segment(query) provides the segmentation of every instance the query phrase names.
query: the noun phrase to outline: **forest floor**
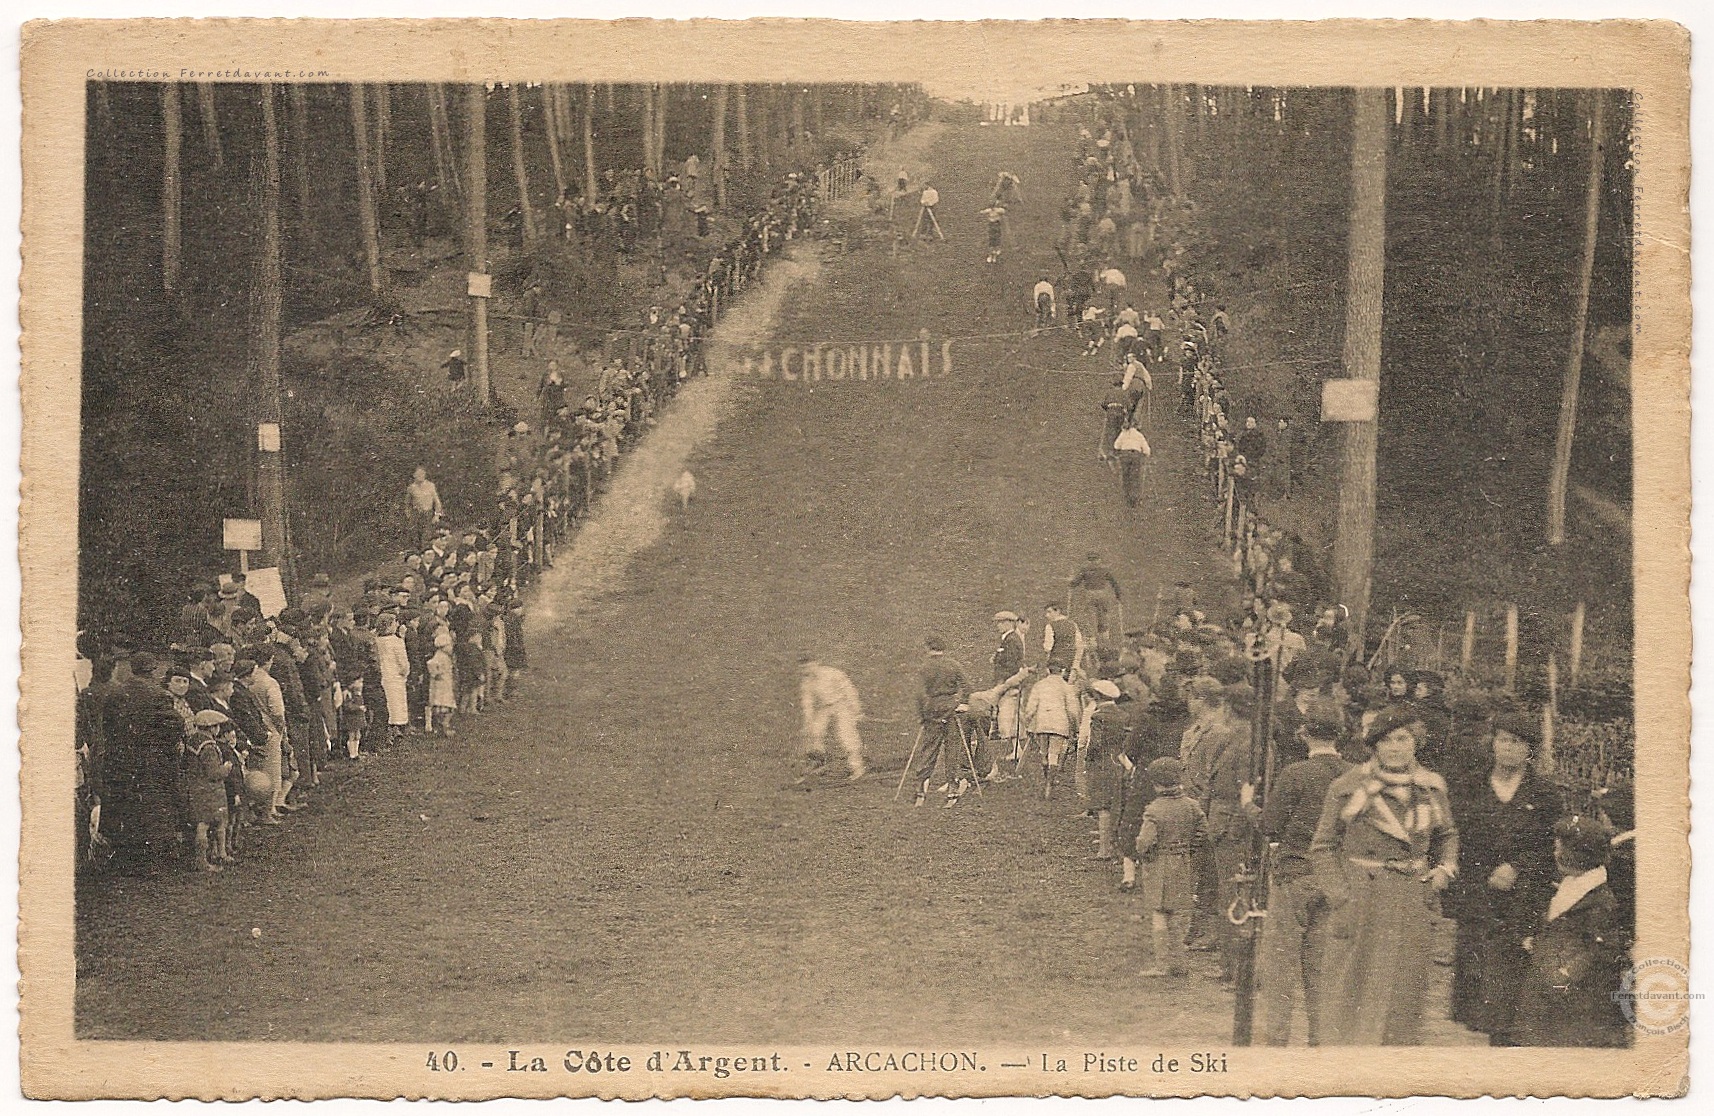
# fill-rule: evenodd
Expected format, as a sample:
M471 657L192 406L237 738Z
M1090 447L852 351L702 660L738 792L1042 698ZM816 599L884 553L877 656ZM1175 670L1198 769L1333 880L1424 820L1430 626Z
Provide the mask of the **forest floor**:
M940 633L975 678L986 677L991 612L1059 599L1086 550L1105 554L1138 611L1179 578L1214 598L1223 590L1212 513L1195 492L1193 440L1165 407L1154 410L1156 464L1145 508L1128 509L1096 451L1104 361L1083 361L1064 333L1029 338L1028 288L1052 263L1057 200L1071 184L1069 129L949 127L920 158L941 191L946 241L814 256L801 244L718 338L736 345L767 331L780 342L986 334L956 346L954 375L907 381L732 381L730 361L682 396L646 446L625 460L602 515L646 520L601 539L593 522L532 606L529 672L515 698L449 740L414 740L336 778L280 834L256 838L242 865L219 876L98 877L84 882L79 901L77 1031L84 1038L506 1043L526 1039L827 1044L987 1044L1020 1060L1045 1045L1196 1047L1227 1042L1233 1003L1201 953L1189 980L1163 985L1136 977L1150 959L1143 910L1093 854L1092 823L1068 799L1042 800L1039 778L995 787L949 811L894 804L894 781L913 744L915 671L924 635ZM863 782L794 784L796 655L802 649L848 671L863 695L873 776ZM1018 171L1027 188L1002 265L983 265L983 199L999 168ZM683 460L698 474L690 516L665 515L661 485ZM1472 1041L1443 1018L1445 972L1437 967L1431 1042Z

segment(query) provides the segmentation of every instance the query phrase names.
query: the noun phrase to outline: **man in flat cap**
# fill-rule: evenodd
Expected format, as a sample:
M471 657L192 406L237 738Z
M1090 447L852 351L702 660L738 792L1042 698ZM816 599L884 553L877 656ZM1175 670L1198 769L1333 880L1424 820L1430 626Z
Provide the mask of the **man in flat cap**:
M993 619L999 643L992 655L992 687L995 709L994 730L996 745L1006 749L1006 770L1002 768L998 755L993 756L989 768L989 781L996 781L1017 778L1022 756L1021 706L1022 686L1030 671L1026 663L1025 622L1017 612L1007 609L995 613Z

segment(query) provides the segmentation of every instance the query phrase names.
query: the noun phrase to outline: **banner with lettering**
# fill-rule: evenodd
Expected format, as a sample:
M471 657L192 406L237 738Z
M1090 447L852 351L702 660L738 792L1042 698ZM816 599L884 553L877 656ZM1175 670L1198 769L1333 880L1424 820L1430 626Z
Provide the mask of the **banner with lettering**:
M874 342L823 342L738 349L731 358L736 377L745 380L819 383L836 382L897 382L947 378L953 371L952 338L934 341L928 339Z

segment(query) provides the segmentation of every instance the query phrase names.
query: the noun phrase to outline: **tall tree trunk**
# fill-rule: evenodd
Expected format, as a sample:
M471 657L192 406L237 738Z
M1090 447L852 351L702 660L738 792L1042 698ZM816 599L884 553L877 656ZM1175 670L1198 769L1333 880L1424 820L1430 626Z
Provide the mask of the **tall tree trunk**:
M726 150L726 119L728 104L729 87L723 83L714 88L710 172L712 177L715 203L718 208L724 209L726 202L727 155Z
M771 86L763 84L757 86L754 119L755 123L757 167L765 178L771 174L773 141L772 132L772 112L773 92Z
M793 99L789 86L783 84L769 87L770 117L774 124L775 151L780 155L781 161L789 167L792 143L791 117L793 105Z
M1566 499L1580 390L1581 371L1585 347L1589 303L1598 232L1604 157L1605 109L1606 93L1601 90L1594 90L1585 199L1584 242L1577 290L1572 334L1564 378L1548 497L1547 540L1553 546L1561 545L1565 538Z
M653 83L646 83L641 87L642 97L642 125L643 167L645 171L659 171L654 161L656 148L654 132L655 128L654 87Z
M753 148L747 85L740 83L735 88L736 112L736 125L738 136L739 160L739 169L747 174L753 166L754 149Z
M825 132L824 120L824 103L823 86L817 83L810 86L810 126L814 135L819 136Z
M517 83L508 83L508 101L511 131L511 150L514 173L518 189L522 236L527 245L539 240L539 229L530 199L527 171L523 148L521 95Z
M1183 196L1183 185L1181 173L1180 142L1180 130L1181 98L1176 84L1168 84L1160 87L1162 91L1161 109L1166 133L1168 181L1171 193L1175 198Z
M470 272L482 275L488 274L486 124L487 98L485 86L480 82L464 86L466 195L464 232L467 267ZM473 395L472 406L478 413L486 408L491 395L488 353L488 299L471 295L467 337L468 369Z
M1508 94L1507 145L1505 196L1508 202L1514 198L1523 173L1523 148L1524 136L1523 125L1526 91L1522 89L1513 89Z
M667 177L667 92L673 86L655 86L655 176L662 178Z
M865 119L867 87L865 83L859 82L852 85L853 122L860 123Z
M1163 116L1164 99L1161 95L1158 86L1149 86L1156 111L1145 115L1147 161L1152 172L1158 174L1165 173L1161 157L1161 133L1164 127Z
M296 200L296 215L299 227L298 237L312 235L316 225L311 213L311 185L308 167L309 140L309 123L306 88L301 84L293 82L286 85L292 113L293 171Z
M1444 156L1451 150L1452 128L1452 107L1453 91L1446 88L1436 88L1431 95L1431 105L1434 117L1437 153Z
M1346 379L1373 381L1378 398L1381 361L1385 250L1385 219L1388 121L1385 90L1361 87L1355 93L1352 151L1352 197L1348 247L1347 310L1342 359ZM1364 642L1374 541L1377 420L1345 422L1334 566L1337 599L1351 610L1352 628L1360 652Z
M596 104L596 92L594 84L587 84L585 88L584 107L582 117L582 139L584 164L586 203L593 204L598 192L599 177L595 154L593 121Z
M789 144L794 148L802 142L806 133L805 91L803 87L799 86L791 89L790 96L791 111Z
M382 289L382 272L379 233L372 178L372 167L366 106L367 97L364 84L354 82L350 87L350 105L356 149L357 191L359 217L369 281L372 292L378 295Z
M1510 117L1510 91L1497 91L1488 102L1488 110L1482 119L1488 131L1490 166L1490 220L1494 238L1497 242L1503 237L1502 229L1505 206L1505 179Z
M255 425L272 424L277 429L283 421L280 374L281 254L279 138L274 102L274 85L262 84L263 156L257 202L261 218L261 233L251 297L251 324L248 366ZM263 449L257 439L255 488L263 533L262 544L265 562L280 569L283 581L289 578L289 546L285 500L282 438L274 450Z
M220 127L216 109L214 85L209 82L197 82L196 88L206 147L210 159L216 169L223 167L223 147L220 132Z
M181 216L182 212L182 110L180 85L169 81L163 85L164 162L162 196L162 292L170 298L178 295L182 252Z
M455 146L452 139L450 117L444 84L436 83L426 88L433 155L438 187L446 204L451 205L462 193L457 164Z
M390 86L383 81L372 86L375 99L374 139L374 179L377 196L382 199L386 198L388 190L387 155L390 126Z
M556 203L566 196L567 184L561 154L562 139L559 107L558 86L549 84L542 87L542 103L546 136L549 150L551 171L554 179Z

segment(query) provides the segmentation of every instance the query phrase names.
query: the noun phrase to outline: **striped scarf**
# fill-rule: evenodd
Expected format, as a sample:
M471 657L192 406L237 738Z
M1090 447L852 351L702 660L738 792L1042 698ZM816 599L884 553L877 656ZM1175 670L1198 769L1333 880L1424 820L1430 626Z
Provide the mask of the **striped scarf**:
M1340 817L1347 824L1362 816L1378 829L1403 843L1415 846L1418 838L1426 838L1447 823L1439 792L1445 786L1440 777L1416 764L1404 771L1390 771L1381 767L1378 760L1371 760L1363 767L1364 779L1342 808Z

